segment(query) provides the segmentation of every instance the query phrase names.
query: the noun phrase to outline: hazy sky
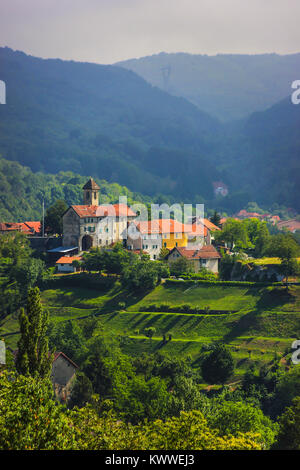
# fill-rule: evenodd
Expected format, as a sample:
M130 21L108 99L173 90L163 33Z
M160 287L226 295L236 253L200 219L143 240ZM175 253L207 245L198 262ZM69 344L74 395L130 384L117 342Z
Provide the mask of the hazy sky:
M150 55L161 52L186 52L198 54L235 53L253 53L276 52L281 54L300 52L300 0L0 0L0 44L40 57L54 57L107 64L130 58Z

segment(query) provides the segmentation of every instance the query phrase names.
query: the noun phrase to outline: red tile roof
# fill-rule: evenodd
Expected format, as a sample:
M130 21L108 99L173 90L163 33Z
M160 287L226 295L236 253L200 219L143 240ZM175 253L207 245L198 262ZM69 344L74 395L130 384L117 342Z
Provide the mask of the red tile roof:
M290 220L278 222L276 226L280 229L284 228L292 232L297 231L295 230L300 230L300 221L299 221L295 219L290 219Z
M71 263L75 260L81 261L79 260L83 259L79 256L69 256L71 257L65 256L63 256L57 260L56 263L57 264L73 264Z
M28 222L16 223L2 222L4 223L0 223L0 231L4 231L8 232L13 231L19 231L28 234L35 233L39 233L41 229L41 223L39 222Z
M190 249L183 247L177 247L173 248L170 253L171 253L175 250L177 250L181 256L182 256L190 260L195 259L216 259L221 258L221 256L218 251L217 251L213 245L205 245L200 249Z
M93 205L75 205L71 206L76 213L77 213L80 218L89 217L103 217L110 216L121 217L119 216L135 217L136 215L127 205L123 204L116 204L112 205L108 204L109 205L99 205L101 206Z
M20 223L9 223L4 222L0 223L0 231L8 231L6 232L13 231L22 231L22 224Z
M207 231L206 227L200 224L184 224L178 221L171 219L155 219L157 220L145 221L141 221L136 223L138 230L143 234L162 234L179 233L183 233L194 236L207 236Z
M41 232L41 222L39 221L30 221L28 222L24 222L25 225L29 227L29 229L30 229L37 233Z
M209 220L205 218L204 217L203 222L204 226L209 230L215 231L216 230L221 230L220 227L219 227L214 224Z
M61 356L66 360L72 364L75 368L79 368L79 366L70 359L67 355L62 352L55 352L54 355L53 362L55 362L58 358L59 357Z

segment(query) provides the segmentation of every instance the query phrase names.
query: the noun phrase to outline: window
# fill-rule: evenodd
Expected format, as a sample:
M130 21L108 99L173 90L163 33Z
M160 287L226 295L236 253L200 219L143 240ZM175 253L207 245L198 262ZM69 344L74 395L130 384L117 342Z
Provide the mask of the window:
M156 259L156 255L153 255L153 259L155 260Z
M166 248L167 247L167 243L165 241L164 243L164 247Z

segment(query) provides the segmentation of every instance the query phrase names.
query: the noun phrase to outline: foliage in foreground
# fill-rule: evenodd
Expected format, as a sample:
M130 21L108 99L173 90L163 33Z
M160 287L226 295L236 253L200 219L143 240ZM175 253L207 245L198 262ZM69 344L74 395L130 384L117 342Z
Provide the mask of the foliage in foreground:
M168 450L182 449L199 450L206 449L215 450L258 450L262 447L259 443L259 434L249 433L240 433L236 436L230 435L224 435L219 431L208 426L207 421L200 411L182 412L179 417L170 418L165 421L157 420L151 423L145 422L135 426L121 421L108 414L100 417L95 409L90 405L84 408L67 411L53 400L52 386L48 380L21 376L5 371L0 374L0 450L21 450L25 449L38 450L46 449L51 450L59 449L120 450L126 449L137 450L163 449Z

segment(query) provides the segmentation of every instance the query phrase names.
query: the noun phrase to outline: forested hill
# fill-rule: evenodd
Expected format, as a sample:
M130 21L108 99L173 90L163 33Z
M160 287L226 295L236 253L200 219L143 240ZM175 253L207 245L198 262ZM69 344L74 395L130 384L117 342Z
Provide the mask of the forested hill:
M288 96L291 91L291 83L300 77L300 53L287 55L269 54L250 55L234 54L220 54L213 56L182 53L161 53L154 55L120 62L116 64L137 73L150 83L174 95L186 98L203 110L223 121L227 121L244 118L254 112L266 109Z
M295 209L300 213L300 105L294 105L289 98L284 100L263 112L253 113L242 125L240 124L230 131L238 136L231 148L231 157L227 158L228 171L232 176L232 192L242 187L255 198L254 190L257 194L256 200L261 199L267 205L275 202Z
M50 59L44 60L5 48L0 48L0 78L7 83L7 104L0 107L0 152L6 159L18 161L34 170L54 173L71 170L81 174L89 173L96 177L124 184L134 191L140 191L147 194L163 193L191 197L198 193L205 198L212 196L212 181L221 177L213 164L216 136L221 130L220 123L184 99L174 97L152 86L134 73L119 67Z
M7 48L0 48L0 79L7 83L7 105L0 105L0 154L5 159L18 162L32 171L53 174L69 171L126 186L131 191L141 193L151 198L169 196L176 202L205 203L207 207L233 213L246 206L249 201L256 201L261 207L275 203L300 210L299 178L300 148L299 134L300 124L300 105L292 105L289 97L264 111L256 112L246 119L223 124L183 98L173 96L151 85L133 72L117 66L107 66L54 59L38 59ZM228 186L229 192L227 197L214 198L213 183L220 180ZM220 100L224 95L222 88L224 78L221 74L218 78ZM283 79L279 74L276 78L277 85ZM250 81L246 86L255 93ZM209 96L209 88L201 90ZM267 55L265 67L271 59ZM274 86L271 80L267 85Z
M65 200L69 206L70 204L83 204L83 193L82 188L87 180L87 176L81 176L71 172L60 172L55 175L38 172L34 173L28 168L24 167L16 162L8 161L0 157L0 221L10 222L35 221L41 220L42 214L42 201L45 200L45 210L49 207L58 199ZM140 194L131 192L127 188L116 183L109 183L105 180L97 179L100 189L100 203L117 203L120 195L126 196L130 205L136 202L150 203L150 199Z

